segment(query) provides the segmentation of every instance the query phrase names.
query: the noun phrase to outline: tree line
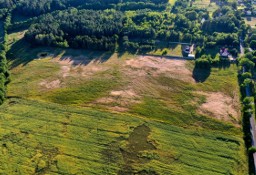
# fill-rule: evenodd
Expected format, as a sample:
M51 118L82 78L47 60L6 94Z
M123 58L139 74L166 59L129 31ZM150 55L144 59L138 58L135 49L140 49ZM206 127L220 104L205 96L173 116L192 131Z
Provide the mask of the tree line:
M26 35L26 39L33 44L54 46L104 50L114 50L117 46L129 49L146 49L155 48L157 41L174 42L181 42L194 43L198 45L202 51L206 48L210 48L219 45L227 45L236 48L239 46L239 35L247 30L241 20L240 14L228 7L224 6L214 12L215 18L211 18L205 9L189 8L176 15L165 11L161 12L148 9L144 9L132 11L106 10L80 10L76 8L71 8L67 10L57 11L39 17L33 25L31 25ZM180 5L178 2L183 2L183 0L177 0L175 6L178 10Z
M1 105L4 101L6 97L6 91L7 85L10 81L10 74L8 69L8 65L6 57L6 55L8 48L7 44L8 36L7 31L9 24L10 26L11 20L11 13L8 13L5 18L4 31L4 40L2 44L0 44L0 103Z
M167 7L168 0L140 0L139 2L135 0L96 0L98 1L92 0L21 0L23 1L15 0L0 0L0 9L7 9L14 8L15 10L14 12L19 14L21 15L32 16L36 16L58 10L64 10L71 7L76 7L80 9L88 9L99 10L110 9L123 10L121 11L128 10L146 9L159 10L163 10Z

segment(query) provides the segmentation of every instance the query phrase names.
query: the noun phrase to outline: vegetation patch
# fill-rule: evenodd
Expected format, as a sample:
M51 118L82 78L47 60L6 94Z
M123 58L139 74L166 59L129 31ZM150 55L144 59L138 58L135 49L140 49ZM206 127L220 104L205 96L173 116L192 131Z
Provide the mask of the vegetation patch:
M136 164L136 166L147 163L147 162L151 160L144 157L140 157L139 154L142 154L143 151L152 151L156 149L154 145L153 144L149 142L148 137L150 133L150 129L148 126L144 125L139 125L141 126L135 127L133 131L129 136L128 141L127 139L127 144L124 149L121 149L121 150L125 164L123 168L120 170L119 174L122 175L127 175L133 173L134 171L132 167L133 164ZM143 172L138 173L141 174L143 174Z

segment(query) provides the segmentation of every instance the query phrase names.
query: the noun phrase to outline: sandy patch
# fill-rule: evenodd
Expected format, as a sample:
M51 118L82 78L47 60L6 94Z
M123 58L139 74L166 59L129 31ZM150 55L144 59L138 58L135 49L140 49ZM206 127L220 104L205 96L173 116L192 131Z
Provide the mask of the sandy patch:
M206 98L206 102L201 105L198 110L199 113L207 115L211 117L213 117L219 120L228 121L233 123L236 124L239 122L240 115L239 99L236 98L239 98L235 96L232 98L222 93L211 93L199 92L200 95L204 95Z
M45 88L48 89L55 89L60 87L61 86L61 82L58 78L57 80L51 81L47 81L45 80L39 83L40 86Z
M69 73L71 69L69 66L61 66L61 73L59 74L61 74L63 78L65 78L69 76Z
M96 103L102 105L110 105L109 109L120 112L128 111L130 105L135 104L140 102L140 96L136 94L133 90L129 89L130 90L123 90L115 91L111 91L107 97L104 97L97 100ZM113 106L114 105L116 106Z
M139 76L144 76L148 74L152 75L153 76L157 76L161 74L164 74L173 78L189 82L194 82L194 80L192 77L192 73L186 66L186 61L184 60L176 60L163 58L159 57L145 56L140 56L136 59L132 59L128 60L125 62L125 66L128 67L132 68L131 71L136 71L136 75Z
M124 98L135 98L139 96L132 90L126 90L124 91L114 91L110 92L111 97L112 96L114 96L119 97L117 96Z

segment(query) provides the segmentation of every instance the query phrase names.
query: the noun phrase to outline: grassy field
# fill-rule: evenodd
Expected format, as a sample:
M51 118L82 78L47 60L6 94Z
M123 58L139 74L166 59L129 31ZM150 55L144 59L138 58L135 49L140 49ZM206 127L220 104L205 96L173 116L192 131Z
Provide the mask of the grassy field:
M9 53L12 77L12 81L8 88L8 99L4 105L0 107L0 150L3 154L0 158L0 174L118 174L122 175L135 174L183 174L210 174L214 175L225 174L247 174L247 163L241 126L239 95L239 89L237 81L237 68L234 64L227 68L212 68L210 72L194 69L194 62L179 60L171 60L163 58L115 53L92 52L82 50L58 49L43 47L32 47L22 39L24 32L10 34L10 49ZM233 110L223 114L213 110L212 105L218 110L220 106L226 110L230 108ZM214 96L222 99L223 103L212 103ZM197 76L203 77L196 83ZM42 57L42 52L47 55Z
M156 173L161 174L237 174L243 173L246 169L245 157L241 157L243 154L243 143L239 135L232 135L223 134L213 131L185 129L135 116L124 114L116 114L98 111L90 109L85 109L60 105L35 101L18 99L10 99L4 105L0 107L1 119L0 149L2 153L0 160L1 163L0 172L8 174L33 174L37 173L42 174L129 174L129 169L132 169L139 174L152 174ZM134 139L146 140L145 147L140 148ZM139 160L134 153L137 149L140 156ZM145 129L140 131L138 127L143 127ZM129 148L133 146L133 153Z

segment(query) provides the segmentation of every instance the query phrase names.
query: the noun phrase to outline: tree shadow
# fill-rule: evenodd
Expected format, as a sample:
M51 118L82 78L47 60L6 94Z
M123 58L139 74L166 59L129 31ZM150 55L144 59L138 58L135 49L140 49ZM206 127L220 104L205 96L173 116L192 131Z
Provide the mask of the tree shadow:
M192 76L197 83L200 83L205 82L210 75L211 71L211 68L200 68L196 66L195 66L193 71L193 75Z
M118 58L120 58L127 53L133 55L139 54L138 53L138 49L125 49L121 47L117 50L117 54Z
M65 61L70 64L74 66L82 65L86 65L93 61L93 62L102 63L107 61L113 54L113 52L101 51L92 51L80 49L62 48L53 47L35 46L31 44L28 42L23 38L12 44L7 54L7 57L11 64L11 68L14 68L21 65L24 66L28 64L30 62L36 59L53 58L58 58L60 62L61 61Z
M34 52L30 52L35 48L29 44L31 43L26 42L25 39L21 39L16 42L12 44L8 52L7 53L7 57L8 59L11 63L11 68L12 68L16 67L20 65L24 65L24 66L33 60L38 56L34 54L36 53Z
M221 69L226 69L230 67L231 63L229 60L223 60L219 62L218 68Z
M214 63L212 63L212 67L220 69L226 69L230 68L230 67L232 63L228 60L221 60L221 61Z
M114 52L108 51L95 51L91 50L75 49L63 49L61 53L59 54L60 58L57 60L67 62L74 66L83 66L87 65L92 62L98 63L103 63L105 62L112 56ZM57 56L59 55L55 55L55 57Z

